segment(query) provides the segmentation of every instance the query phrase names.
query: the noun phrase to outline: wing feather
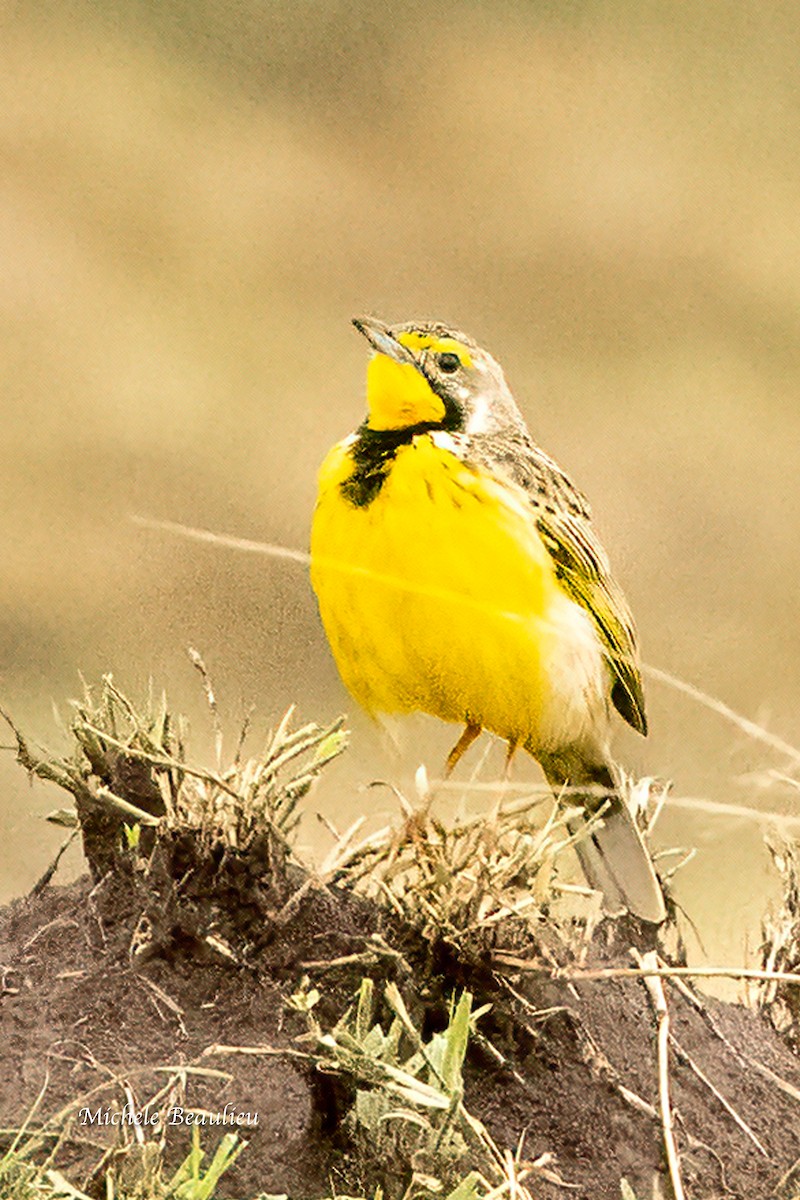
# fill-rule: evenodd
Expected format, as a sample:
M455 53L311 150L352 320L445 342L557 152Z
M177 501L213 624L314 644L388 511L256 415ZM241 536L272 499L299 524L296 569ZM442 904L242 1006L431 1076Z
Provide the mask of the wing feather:
M467 456L511 479L525 490L530 500L539 533L553 561L558 579L569 596L586 610L593 619L604 648L612 679L611 701L625 720L640 733L647 735L647 724L635 624L625 596L613 577L607 556L592 526L590 504L559 466L532 442L526 432L520 429L470 440Z

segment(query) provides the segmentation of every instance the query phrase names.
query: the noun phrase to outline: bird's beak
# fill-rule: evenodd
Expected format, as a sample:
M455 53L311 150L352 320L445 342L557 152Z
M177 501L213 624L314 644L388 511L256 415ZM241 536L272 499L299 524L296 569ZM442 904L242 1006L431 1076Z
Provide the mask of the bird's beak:
M420 364L411 351L399 342L384 323L372 317L353 318L352 323L378 353L385 355L397 363L403 365L409 365L419 369Z

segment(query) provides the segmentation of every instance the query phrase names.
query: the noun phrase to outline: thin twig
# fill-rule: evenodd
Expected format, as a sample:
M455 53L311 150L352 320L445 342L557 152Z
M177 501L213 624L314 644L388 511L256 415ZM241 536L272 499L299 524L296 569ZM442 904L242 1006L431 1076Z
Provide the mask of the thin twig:
M30 893L31 896L37 896L48 886L54 875L64 854L78 835L81 830L75 827L63 842L50 864L42 875L33 886Z
M257 553L306 564L310 563L310 555L305 552L277 545L215 532L201 528L189 526L176 522L151 518L131 513L130 520L141 527L175 534L189 539L253 553Z
M267 1046L238 1046L214 1043L202 1051L200 1058L212 1056L239 1055L266 1057L286 1057L295 1058L307 1061L317 1061L317 1057L310 1053L288 1048L279 1048Z
M144 975L140 974L133 976L152 993L151 1000L155 997L159 1000L172 1012L175 1017L182 1036L188 1036L184 1020L185 1012L179 1004L151 979Z
M696 995L680 978L671 978L671 983L697 1011L712 1033L738 1062L743 1069L753 1069L789 1098L800 1104L800 1089L778 1075L763 1063L743 1051L733 1044L719 1027L701 998Z
M211 713L214 734L216 766L217 772L220 773L222 768L223 730L216 698L209 673L201 654L191 646L187 651L190 661L200 675L208 706Z
M754 739L784 754L795 764L800 765L800 750L751 720L738 713L723 702L717 699L666 671L645 664L643 668L644 674L681 692L723 717Z
M475 1029L471 1034L472 1041L483 1050L493 1061L495 1065L512 1077L520 1088L529 1095L538 1095L537 1091L529 1081L523 1076L491 1041L484 1035Z
M106 731L91 724L87 721L82 721L81 726L104 741L125 753L161 768L180 771L184 774L215 785L233 797L239 798L238 791L215 773L203 769L194 767L169 755L156 755L128 745L111 735ZM159 823L150 814L146 814L154 824Z
M706 815L739 818L749 820L762 824L776 825L780 827L800 827L800 815L756 808L749 806L709 800L697 797L687 797L671 795L668 802L670 809L681 808L685 810L700 812Z
M703 797L677 795L671 792L667 803L670 810L678 808L711 816L740 818L762 824L776 825L780 827L800 827L800 815L745 805L722 802ZM479 781L474 783L470 781L460 782L445 780L435 784L436 791L454 791L497 794L524 794L525 800L521 803L532 804L534 796L541 800L553 798L548 788L533 783L506 781L493 782ZM562 795L585 794L586 788L567 788L561 790ZM503 812L511 811L504 807ZM486 820L484 814L480 819Z
M106 787L101 785L96 788L94 799L120 812L143 825L156 828L160 822L160 818L127 801Z
M751 1128L734 1108L726 1098L716 1087L691 1056L677 1040L672 1033L669 1033L669 1040L677 1056L696 1076L705 1087L711 1092L742 1131L753 1143L759 1151L765 1158L769 1157L764 1147Z
M557 981L576 982L631 978L729 978L767 981L771 980L794 985L800 985L800 973L772 971L750 968L719 966L701 967L689 967L663 966L590 968L586 969L553 968L508 954L498 953L493 956L493 962L522 972L540 975Z
M137 1114L137 1104L132 1090L128 1081L123 1081L122 1088L135 1140L138 1145L143 1146L145 1142L145 1137L141 1126L141 1122Z
M675 1141L669 1087L669 1046L670 1032L669 1013L663 985L659 977L656 952L651 950L643 956L633 949L632 954L638 963L657 1019L657 1041L659 1100L663 1136L666 1154L675 1200L685 1200L679 1157Z
M644 674L679 691L723 717L753 738L788 756L795 763L800 765L800 750L702 690L664 670L645 664L642 669ZM274 544L218 533L172 521L152 518L137 514L130 514L131 521L141 527L175 534L189 539L309 565L311 558L307 552ZM341 569L347 569L348 564L335 563ZM507 613L502 615L514 617L518 614Z
M77 929L80 928L78 922L72 918L64 916L59 916L39 927L36 931L24 944L22 948L23 953L28 952L40 938L55 928L73 927Z
M751 737L788 756L795 764L800 765L800 750L702 690L664 670L645 664L642 669L644 674L681 692L726 719ZM274 544L218 533L172 521L157 519L131 513L130 520L141 527L170 533L194 540L309 565L312 560L307 552ZM377 574L354 568L350 564L335 562L337 568L355 574ZM519 613L501 613L510 619L519 619ZM407 582L391 579L393 583L408 588ZM436 593L450 596L450 593L435 589Z
M546 1009L538 1009L523 995L519 992L501 975L495 975L495 982L537 1022L556 1014L563 1015L569 1021L576 1038L581 1058L594 1077L601 1079L606 1084L610 1083L624 1101L636 1110L654 1120L658 1121L658 1114L654 1107L622 1083L620 1074L594 1039L578 1014L571 1007L561 1005ZM538 1037L537 1031L526 1022L520 1025L534 1039Z

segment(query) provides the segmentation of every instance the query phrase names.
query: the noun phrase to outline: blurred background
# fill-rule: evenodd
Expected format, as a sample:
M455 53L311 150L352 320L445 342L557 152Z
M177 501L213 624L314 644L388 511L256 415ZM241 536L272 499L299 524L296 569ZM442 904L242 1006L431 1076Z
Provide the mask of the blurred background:
M157 533L132 524L133 513L305 548L320 459L362 416L366 343L348 326L352 314L442 318L469 331L501 360L535 436L591 496L598 526L638 618L646 661L693 683L785 738L800 743L800 482L796 473L800 430L800 119L795 4L723 1L530 3L211 0L7 2L0 5L0 438L0 703L41 743L63 745L50 710L108 669L129 692L143 694L150 675L192 719L195 748L210 756L212 734L187 644L203 651L232 733L249 701L261 731L293 701L304 720L349 712L353 746L322 782L313 803L344 826L361 811L395 812L392 795L363 787L377 777L406 785L421 758L436 772L454 732L420 718L398 756L348 701L331 663L304 567ZM685 696L651 680L649 741L620 732L618 754L634 770L674 779L676 795L798 814L796 785L765 777L788 762ZM759 822L672 806L659 821L658 844L698 848L676 885L712 958L739 961L758 944L760 915L776 889ZM27 890L64 836L40 819L62 797L27 780L9 752L0 752L1 898ZM317 850L325 837L311 818L302 835ZM483 775L497 777L503 754L495 751Z

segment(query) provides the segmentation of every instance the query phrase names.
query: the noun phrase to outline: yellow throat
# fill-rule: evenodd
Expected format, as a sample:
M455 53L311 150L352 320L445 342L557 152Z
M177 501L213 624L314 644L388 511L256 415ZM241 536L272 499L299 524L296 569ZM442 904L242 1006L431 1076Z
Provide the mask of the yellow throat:
M399 429L416 425L422 422L440 422L445 416L445 407L441 400L433 391L425 378L413 365L397 363L385 355L377 353L373 356L367 367L367 400L369 412L368 421L370 428L377 430Z
M406 428L422 423L440 423L445 417L445 405L432 389L423 374L410 363L399 363L381 353L375 353L369 362L367 370L367 400L369 413L368 424L373 430L389 430ZM406 331L397 335L397 342L416 353L427 350L433 353L449 352L456 353L467 366L472 363L467 347L453 338L439 338L412 331Z

